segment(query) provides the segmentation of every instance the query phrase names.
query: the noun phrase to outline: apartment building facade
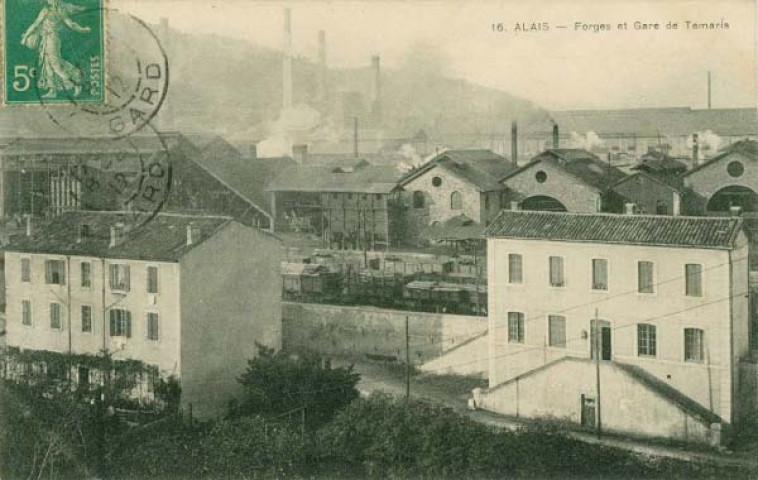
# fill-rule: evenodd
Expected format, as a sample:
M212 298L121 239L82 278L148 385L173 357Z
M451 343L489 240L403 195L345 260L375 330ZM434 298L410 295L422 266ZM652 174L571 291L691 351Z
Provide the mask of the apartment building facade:
M489 389L479 393L476 400L481 408L501 413L529 417L555 417L595 428L599 416L604 428L625 433L699 441L718 441L719 431L740 422L738 362L749 350L748 243L739 218L727 217L717 218L504 211L488 229L489 321Z
M7 307L7 345L24 349L72 353L95 354L106 349L117 359L136 359L157 367L163 376L176 375L183 388L182 403L192 406L197 416L216 415L226 407L226 400L237 392L236 377L256 353L255 342L277 348L281 346L280 328L281 320L279 265L281 260L279 240L266 232L240 224L228 218L161 214L143 225L129 228L121 214L110 212L70 212L13 243L5 252Z

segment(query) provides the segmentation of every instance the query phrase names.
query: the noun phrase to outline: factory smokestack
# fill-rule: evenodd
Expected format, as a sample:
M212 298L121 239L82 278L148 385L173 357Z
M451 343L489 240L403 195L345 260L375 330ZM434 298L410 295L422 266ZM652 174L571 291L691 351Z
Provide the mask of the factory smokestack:
M518 165L518 127L516 121L512 121L511 130L511 159L514 165Z
M380 56L375 55L371 57L372 77L371 105L372 113L372 117L375 124L380 124L382 119L381 106L381 75Z
M553 126L552 133L552 140L553 146L551 147L555 149L559 148L560 143L559 140L559 128L558 124L554 124Z
M326 102L327 76L326 40L326 32L322 30L318 32L318 57L319 67L317 83L317 99L323 106Z
M699 141L698 134L694 133L692 137L692 168L698 167L699 159Z
M283 57L283 108L288 110L292 105L292 93L293 89L292 85L293 79L292 36L291 23L291 10L288 8L284 10L284 34Z

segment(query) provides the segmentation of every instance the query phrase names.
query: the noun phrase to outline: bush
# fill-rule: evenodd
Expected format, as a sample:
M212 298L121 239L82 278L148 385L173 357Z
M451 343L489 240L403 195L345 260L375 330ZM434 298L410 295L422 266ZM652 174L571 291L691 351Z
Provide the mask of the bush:
M319 426L331 420L335 413L349 404L359 396L356 386L360 376L352 371L352 366L348 368L333 368L330 362L312 354L296 357L292 357L282 352L275 352L271 349L259 345L259 354L254 360L249 360L247 371L238 379L244 389L242 401L238 405L231 407L232 416L257 414L269 417L280 415L305 407L307 424L312 427Z

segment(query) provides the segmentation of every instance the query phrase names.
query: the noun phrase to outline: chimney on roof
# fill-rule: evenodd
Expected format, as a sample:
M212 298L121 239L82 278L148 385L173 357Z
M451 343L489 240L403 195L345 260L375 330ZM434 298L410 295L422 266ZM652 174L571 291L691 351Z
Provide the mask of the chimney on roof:
M381 123L381 78L380 55L373 55L371 59L372 73L372 101L371 108L372 118L375 125Z
M554 123L553 125L552 134L552 140L553 146L551 147L555 149L559 148L559 128L558 124Z
M257 160L257 143L252 143L249 147L248 151L250 159L251 160Z
M189 246L193 245L193 242L198 240L195 238L195 231L194 227L192 223L189 223L186 228L186 245Z
M635 203L625 203L625 214L628 215L635 215L636 205Z
M26 226L26 236L28 237L32 235L32 219L31 215L26 215L25 217L26 223L25 228Z
M511 126L511 153L512 161L514 165L518 165L518 128L517 123L514 119Z
M741 215L741 213L742 207L738 206L730 206L729 212L731 217L737 217Z
M308 161L308 148L307 144L295 144L292 148L294 160L302 165L306 165Z
M698 165L699 161L699 141L698 134L694 133L692 136L692 168L694 168Z

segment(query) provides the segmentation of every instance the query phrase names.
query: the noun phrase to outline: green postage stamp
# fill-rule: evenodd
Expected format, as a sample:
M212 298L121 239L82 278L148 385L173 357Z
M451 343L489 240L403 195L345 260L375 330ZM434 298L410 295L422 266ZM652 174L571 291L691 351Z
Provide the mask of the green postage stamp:
M102 0L4 0L4 36L5 104L58 103L98 103L104 101L104 59L105 11Z

